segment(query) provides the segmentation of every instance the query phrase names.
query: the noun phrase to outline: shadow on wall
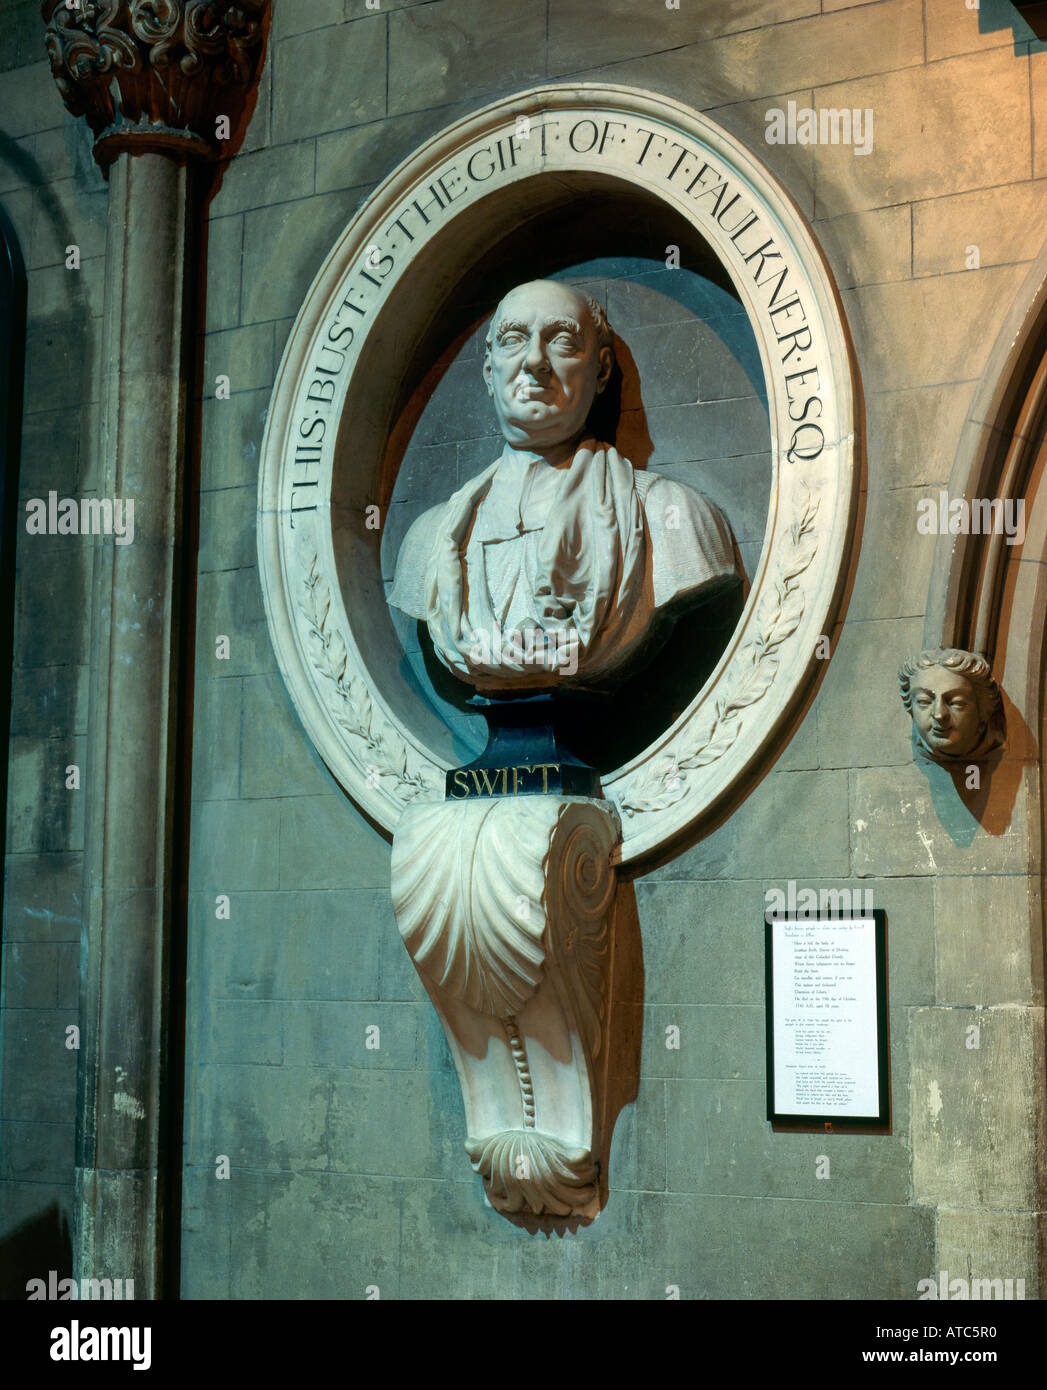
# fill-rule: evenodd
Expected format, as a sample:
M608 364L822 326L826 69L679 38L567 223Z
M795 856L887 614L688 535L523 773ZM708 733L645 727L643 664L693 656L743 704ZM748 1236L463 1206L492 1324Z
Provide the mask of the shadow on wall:
M72 1278L72 1248L70 1231L65 1215L56 1203L0 1241L0 1300L26 1300L28 1283L32 1278L46 1281L53 1270L59 1280Z
M992 836L999 837L1007 833L1025 768L1036 764L1017 757L1004 757L999 760L946 767L920 755L914 743L914 761L919 771L927 778L933 806L940 823L954 844L962 849L970 847L979 829ZM1004 694L1008 736L1013 746L1026 747L1031 736L1028 726L1012 703ZM977 768L977 785L970 785L974 780L971 768Z
M984 34L993 33L1008 29L1012 29L1015 55L1024 55L1029 52L1029 42L1047 36L1047 13L1042 3L1031 3L1018 4L1011 0L980 0L976 7L978 11L978 32Z
M24 374L27 282L23 258L14 229L0 203L0 719L3 730L11 729L12 669L17 536L18 490ZM5 738L0 741L0 848L5 850L8 800L9 744ZM6 886L6 874L0 874L0 922ZM3 967L0 963L0 1001L3 997Z
M81 123L68 120L64 132L78 207L84 213L80 230L75 229L46 172L24 147L0 131L0 163L16 173L23 186L4 199L20 223L27 257L43 263L30 273L25 389L21 442L20 491L4 498L20 579L7 590L15 609L11 670L15 697L28 668L49 666L59 686L70 682L62 669L86 661L87 641L83 619L91 580L92 553L84 549L73 564L56 565L53 544L25 545L25 494L46 496L51 488L63 495L98 491L99 481L90 475L87 449L95 358L93 322L85 274L64 267L68 247L82 244L92 224L105 224L106 188L91 156L89 136ZM63 1279L71 1274L71 1244L65 1217L55 1204L0 1240L0 1297L25 1299L27 1280L55 1270ZM34 789L29 822L20 824L18 848L38 853L68 850L75 803L59 778L47 778ZM64 764L72 761L73 728L54 732L47 709L37 716L26 706L10 733ZM8 1039L22 1025L18 1011L0 1012L0 1026ZM70 1126L75 1122L75 1085L69 1086L64 1117ZM12 922L16 913L34 903L5 904L5 921ZM31 245L25 228L33 207Z

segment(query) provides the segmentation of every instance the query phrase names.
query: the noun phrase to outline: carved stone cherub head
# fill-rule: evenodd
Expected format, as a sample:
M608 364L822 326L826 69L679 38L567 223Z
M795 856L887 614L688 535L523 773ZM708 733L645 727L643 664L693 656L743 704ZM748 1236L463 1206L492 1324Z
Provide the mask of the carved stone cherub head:
M904 663L899 673L901 698L912 719L914 747L923 756L943 765L982 760L1000 752L1005 744L1006 728L1000 690L984 657L958 649L940 649L924 651Z
M533 281L511 289L495 310L486 340L483 373L503 434L510 445L543 453L576 440L581 435L595 396L604 390L614 365L613 334L601 305L592 297L556 281Z

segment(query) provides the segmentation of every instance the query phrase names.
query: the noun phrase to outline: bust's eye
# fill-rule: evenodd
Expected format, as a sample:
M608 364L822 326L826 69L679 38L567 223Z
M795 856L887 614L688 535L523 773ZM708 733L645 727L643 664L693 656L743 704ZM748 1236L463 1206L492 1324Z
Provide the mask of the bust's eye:
M517 332L508 332L499 337L499 346L512 348L520 345L524 340L523 335Z

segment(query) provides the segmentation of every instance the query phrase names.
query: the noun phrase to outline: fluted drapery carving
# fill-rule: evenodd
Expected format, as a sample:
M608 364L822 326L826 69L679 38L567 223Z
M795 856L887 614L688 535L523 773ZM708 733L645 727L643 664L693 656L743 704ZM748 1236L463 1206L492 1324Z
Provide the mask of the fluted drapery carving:
M245 100L253 88L262 58L269 0L88 0L70 9L64 0L45 0L40 9L47 23L46 44L54 79L71 114L85 116L95 135L95 156L104 167L123 151L157 150L169 153L213 157L223 147L219 118L229 117L226 139L236 128Z

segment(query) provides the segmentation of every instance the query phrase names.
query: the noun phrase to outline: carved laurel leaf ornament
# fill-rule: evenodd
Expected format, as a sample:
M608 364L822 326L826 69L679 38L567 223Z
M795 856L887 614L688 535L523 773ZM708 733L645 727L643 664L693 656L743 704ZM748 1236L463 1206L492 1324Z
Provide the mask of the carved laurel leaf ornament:
M406 745L393 726L376 708L363 679L351 671L345 640L333 621L330 589L319 568L319 557L314 553L304 581L305 595L300 607L316 645L314 657L315 665L327 684L328 703L340 727L361 745L359 757L371 779L392 778L405 803L433 789L425 770L412 770Z
M800 579L813 560L818 547L813 531L819 503L808 484L801 483L803 503L788 530L789 543L778 565L773 589L763 597L757 610L757 635L741 649L724 693L717 698L714 718L692 752L683 757L665 755L652 761L645 775L620 804L627 817L671 807L686 794L686 773L714 762L731 747L742 728L741 711L755 704L768 692L779 669L778 649L795 633L805 610L805 594Z

